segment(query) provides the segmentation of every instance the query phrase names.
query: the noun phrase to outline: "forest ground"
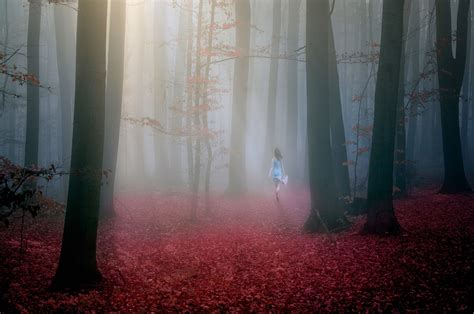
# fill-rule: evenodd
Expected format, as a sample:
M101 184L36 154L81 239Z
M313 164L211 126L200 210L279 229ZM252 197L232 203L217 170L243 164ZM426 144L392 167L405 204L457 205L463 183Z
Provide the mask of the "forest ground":
M212 200L212 213L208 215L201 211L197 224L189 221L189 197L182 194L133 194L120 196L116 202L118 217L100 223L98 243L98 265L105 279L95 290L72 293L49 292L48 288L55 271L59 254L64 215L53 210L27 222L24 230L26 250L20 262L19 256L20 224L17 219L9 228L0 231L0 312L30 311L112 311L135 312L168 310L175 311L272 311L291 310L301 312L328 311L400 311L421 310L429 312L473 311L474 199L472 195L449 196L436 194L432 191L417 191L408 199L395 202L396 213L405 232L397 237L362 236L358 233L364 221L363 217L354 218L351 229L332 235L310 235L301 233L301 227L308 213L308 193L305 189L282 190L281 203L277 204L270 193L238 199L217 197Z

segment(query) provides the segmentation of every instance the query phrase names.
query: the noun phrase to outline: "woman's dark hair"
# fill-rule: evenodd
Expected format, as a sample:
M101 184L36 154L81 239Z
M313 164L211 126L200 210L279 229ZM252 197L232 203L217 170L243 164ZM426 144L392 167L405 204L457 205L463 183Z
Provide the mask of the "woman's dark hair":
M279 149L277 148L275 148L274 153L275 158L279 160L280 162L283 158L283 157Z

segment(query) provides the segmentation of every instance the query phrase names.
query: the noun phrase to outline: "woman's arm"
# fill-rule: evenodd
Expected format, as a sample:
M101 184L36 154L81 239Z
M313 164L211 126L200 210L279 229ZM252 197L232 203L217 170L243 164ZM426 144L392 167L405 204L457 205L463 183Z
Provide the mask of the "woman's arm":
M270 179L273 169L273 160L272 158L271 165L272 165L269 171L268 176Z

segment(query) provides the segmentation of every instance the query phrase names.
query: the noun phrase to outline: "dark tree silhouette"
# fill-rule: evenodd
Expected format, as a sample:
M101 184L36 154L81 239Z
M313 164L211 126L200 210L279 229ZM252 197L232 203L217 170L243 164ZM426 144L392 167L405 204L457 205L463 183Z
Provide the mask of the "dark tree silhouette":
M330 135L330 124L329 59L329 25L330 21L328 1L308 1L306 11L306 57L307 89L307 129L311 207L310 214L304 226L305 230L309 232L321 232L337 228L346 224L346 221L341 204L337 199L335 186L334 169Z
M58 267L52 285L53 289L77 288L96 284L102 277L97 267L96 256L96 245L100 198L100 192L102 173L105 101L107 10L107 0L80 0L78 9L76 79L73 138L72 149L71 172L62 246Z
M236 30L236 46L238 57L235 61L234 66L233 94L232 103L231 140L231 150L229 166L229 179L228 194L240 194L245 192L246 177L245 172L245 142L246 120L247 93L248 87L249 61L248 57L250 42L250 4L249 0L240 0L235 2Z
M397 108L397 100L399 80L402 49L403 23L403 14L404 0L385 0L383 4L381 46L377 80L376 84L374 122L369 169L367 208L367 220L363 229L363 233L384 234L397 234L401 229L394 212L393 203L393 177L394 155Z
M451 194L466 192L471 190L465 175L460 133L459 120L459 98L463 80L466 62L467 40L467 31L470 0L460 0L457 15L456 46L455 58L453 57L452 46L451 9L449 0L436 0L436 31L437 53L438 76L440 99L442 134L444 165L444 181L440 193Z
M39 96L39 86L33 81L29 81L27 84L27 108L26 129L25 152L24 166L38 165L39 128L39 105L40 101ZM40 65L39 58L41 19L41 0L30 0L29 3L27 52L27 66L28 74L39 78L39 67Z

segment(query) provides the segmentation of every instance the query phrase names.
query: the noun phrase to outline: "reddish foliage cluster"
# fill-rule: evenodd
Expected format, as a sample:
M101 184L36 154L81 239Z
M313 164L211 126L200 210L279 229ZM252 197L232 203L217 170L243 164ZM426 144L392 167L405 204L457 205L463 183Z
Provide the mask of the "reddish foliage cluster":
M332 236L302 234L300 228L308 212L307 191L283 191L283 202L279 206L270 197L256 196L232 200L221 198L213 199L213 214L193 224L185 220L189 215L189 198L185 195L123 195L117 203L118 218L100 224L98 262L106 281L96 290L73 294L54 293L46 291L57 264L61 236L63 216L41 217L27 228L28 247L24 262L20 265L15 259L19 244L11 228L0 233L1 287L0 310L27 310L33 312L58 310L67 311L105 311L138 312L164 310L175 311L279 311L286 310L310 312L327 311L432 311L450 312L456 310L473 311L473 305L469 299L473 294L472 274L474 205L473 196L415 195L412 199L396 202L397 215L406 232L400 237L379 237L357 235L364 218L356 218L352 229Z

